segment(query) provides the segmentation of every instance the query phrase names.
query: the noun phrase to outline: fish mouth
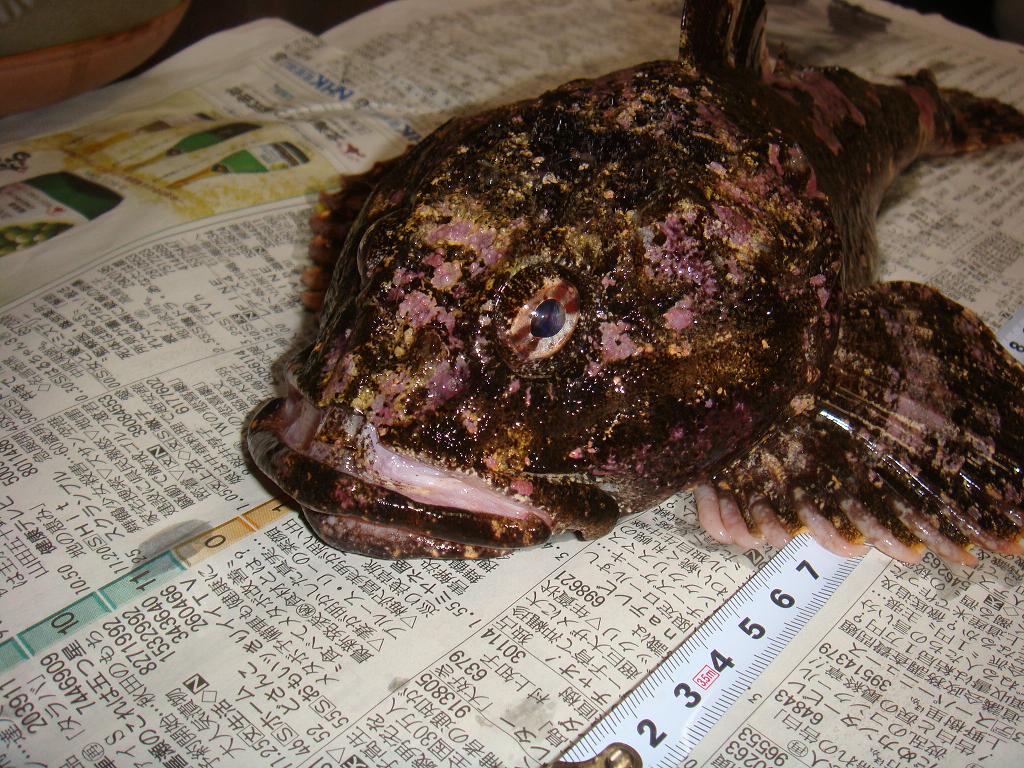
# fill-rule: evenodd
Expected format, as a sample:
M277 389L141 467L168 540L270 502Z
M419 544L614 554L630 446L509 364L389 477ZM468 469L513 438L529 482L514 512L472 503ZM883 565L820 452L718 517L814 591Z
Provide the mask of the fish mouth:
M313 529L324 541L340 549L380 558L430 557L437 558L473 558L498 556L548 540L552 531L551 515L522 496L477 476L444 468L392 450L381 442L376 430L359 412L335 406L320 408L292 385L287 396L266 401L250 420L247 439L249 450L259 468L300 505Z

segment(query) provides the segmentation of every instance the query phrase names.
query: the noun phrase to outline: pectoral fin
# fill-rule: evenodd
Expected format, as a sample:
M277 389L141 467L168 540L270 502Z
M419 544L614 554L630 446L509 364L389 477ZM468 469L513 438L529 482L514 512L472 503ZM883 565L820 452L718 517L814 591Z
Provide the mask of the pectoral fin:
M702 516L722 541L743 541L727 511L736 502L749 535L776 543L806 529L836 553L855 554L866 541L900 560L916 561L927 547L948 560L970 564L977 560L969 550L975 546L1006 554L1020 554L1024 520L1021 510L1024 494L1024 369L1009 356L978 316L927 286L910 283L875 284L847 298L835 359L816 397L793 402L791 417L753 449L699 488L698 500L705 498ZM712 490L718 505L717 516L708 496Z

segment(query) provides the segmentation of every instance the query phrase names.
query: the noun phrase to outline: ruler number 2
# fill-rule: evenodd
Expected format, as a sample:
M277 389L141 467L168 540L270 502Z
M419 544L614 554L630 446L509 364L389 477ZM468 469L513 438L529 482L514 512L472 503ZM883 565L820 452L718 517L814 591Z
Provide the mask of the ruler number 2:
M646 732L651 747L657 747L668 736L665 732L659 731L655 723L650 719L645 718L638 723L637 728L637 734L642 735ZM677 698L682 697L686 699L685 708L691 708L696 707L701 701L701 695L696 691L692 690L687 683L678 683L674 690L674 694Z
M652 719L645 718L638 723L636 728L638 735L647 734L649 743L652 748L660 745L668 737L664 731L660 731ZM693 690L686 682L676 684L674 691L674 696L686 698L685 708L693 708L699 705L702 699L701 694ZM753 622L748 615L738 624L739 629L755 640L763 638L766 633L764 625ZM794 598L780 589L774 589L769 596L775 605L785 609L792 607L796 602ZM721 672L734 666L732 658L721 654L717 649L712 649L711 658L716 671ZM816 581L820 575L807 560L802 560L796 567L796 571L804 571Z
M648 732L650 747L657 747L668 735L664 732L659 732L654 722L649 719L643 719L637 726L637 733L643 735L646 730Z

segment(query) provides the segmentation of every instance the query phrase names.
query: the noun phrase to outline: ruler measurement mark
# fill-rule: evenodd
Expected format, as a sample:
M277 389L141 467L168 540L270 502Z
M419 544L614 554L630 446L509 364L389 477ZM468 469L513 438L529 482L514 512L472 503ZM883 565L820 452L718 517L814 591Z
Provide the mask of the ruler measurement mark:
M637 751L645 765L674 765L683 759L740 698L821 608L860 561L844 559L827 552L806 536L799 536L778 553L598 722L561 756L563 760L587 761L612 743L623 743ZM683 697L686 690L698 697L694 703L692 695ZM667 734L668 738L655 739L654 734Z

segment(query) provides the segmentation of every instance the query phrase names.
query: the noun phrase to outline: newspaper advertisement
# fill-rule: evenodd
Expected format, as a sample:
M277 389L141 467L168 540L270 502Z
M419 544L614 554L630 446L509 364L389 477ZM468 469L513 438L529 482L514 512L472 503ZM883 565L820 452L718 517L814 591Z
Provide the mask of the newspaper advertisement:
M330 549L255 475L242 444L245 418L280 385L282 362L309 334L313 321L299 303L317 192L400 152L454 115L539 93L562 82L677 54L678 1L400 0L315 37L280 22L260 22L211 38L136 79L35 114L0 122L0 570L0 766L315 766L522 767L548 765L740 588L772 554L717 545L700 530L689 493L620 522L608 536L586 543L569 536L501 559L471 561L375 560ZM1024 561L982 553L974 570L948 565L930 555L912 567L871 551L836 595L686 761L685 766L1010 766L1024 753ZM919 164L903 177L883 204L878 230L885 277L928 281L1010 334L1024 302L1023 146L981 154ZM1021 50L877 1L791 0L770 6L769 41L797 61L840 64L874 79L930 67L942 82L1024 106Z

